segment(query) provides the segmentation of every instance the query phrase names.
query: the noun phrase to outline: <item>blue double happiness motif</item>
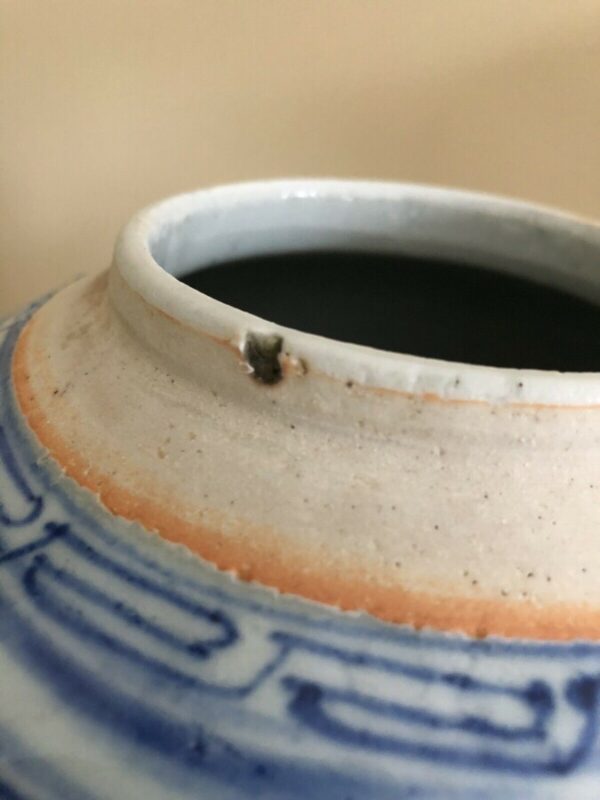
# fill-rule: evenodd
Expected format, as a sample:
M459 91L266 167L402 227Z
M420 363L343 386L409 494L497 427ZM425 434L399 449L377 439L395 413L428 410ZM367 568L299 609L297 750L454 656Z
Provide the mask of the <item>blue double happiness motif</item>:
M15 406L8 378L10 358L21 320L9 330L0 353L1 394L0 399L0 646L20 668L7 674L20 693L13 703L23 705L29 691L41 694L55 715L57 706L74 731L93 730L104 750L83 750L89 758L105 759L129 787L156 785L158 797L245 797L358 799L417 797L548 797L558 787L592 776L598 768L597 736L600 681L600 648L592 644L542 644L466 638L412 631L286 599L274 602L268 592L236 583L105 512L40 459ZM99 796L80 776L56 775L38 759L38 772L27 792L14 782L3 746L23 757L38 747L33 719L26 740L4 720L0 702L0 797L87 799ZM578 783L583 798L589 784Z

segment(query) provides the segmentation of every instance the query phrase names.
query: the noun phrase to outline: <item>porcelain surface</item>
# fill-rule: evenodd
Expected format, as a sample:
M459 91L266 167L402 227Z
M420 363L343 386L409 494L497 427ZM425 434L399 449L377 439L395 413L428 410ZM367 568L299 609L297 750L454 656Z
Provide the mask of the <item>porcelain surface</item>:
M201 257L207 263L242 253L316 245L367 247L384 240L391 249L481 257L546 277L586 294L594 292L599 233L593 225L507 201L416 187L305 181L226 188L177 198L141 214L124 230L110 273L80 281L2 324L0 362L0 798L11 800L242 798L596 798L600 788L600 612L596 539L600 377L485 368L384 353L287 330L214 302L174 280ZM280 336L281 380L270 386L256 378L248 358L248 337Z

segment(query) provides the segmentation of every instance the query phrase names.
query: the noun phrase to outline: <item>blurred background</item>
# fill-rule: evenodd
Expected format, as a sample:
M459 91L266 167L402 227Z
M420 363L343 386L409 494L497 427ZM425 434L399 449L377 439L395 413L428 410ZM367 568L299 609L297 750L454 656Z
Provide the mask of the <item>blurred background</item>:
M418 181L484 190L555 205L588 216L600 217L600 0L0 0L0 315L79 273L96 271L109 264L114 237L133 211L166 195L216 183L265 177L318 175Z

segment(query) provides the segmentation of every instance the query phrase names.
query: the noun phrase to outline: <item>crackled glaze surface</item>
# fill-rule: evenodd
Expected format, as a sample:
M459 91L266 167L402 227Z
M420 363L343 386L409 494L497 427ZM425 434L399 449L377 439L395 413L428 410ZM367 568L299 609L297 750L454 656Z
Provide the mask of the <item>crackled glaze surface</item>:
M9 800L99 800L105 798L305 798L347 800L415 798L596 798L600 781L600 604L596 547L600 379L595 375L563 375L445 364L320 340L225 307L184 287L159 267L178 273L200 252L207 257L317 239L339 247L342 223L352 243L371 240L386 222L390 247L483 252L520 270L519 250L525 247L531 272L549 270L559 284L593 292L597 232L595 227L510 203L409 187L290 183L218 190L178 199L140 216L123 234L110 273L78 282L2 326L0 357L0 797ZM281 336L281 381L267 386L253 375L247 357L249 336Z

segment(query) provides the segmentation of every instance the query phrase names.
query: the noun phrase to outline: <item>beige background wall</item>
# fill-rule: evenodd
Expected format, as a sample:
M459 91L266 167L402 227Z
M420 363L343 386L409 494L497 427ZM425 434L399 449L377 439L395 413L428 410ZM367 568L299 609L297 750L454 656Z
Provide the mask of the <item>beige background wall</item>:
M16 307L76 273L96 270L108 263L115 232L135 209L168 194L216 182L267 176L320 174L404 179L476 188L529 198L600 217L600 0L0 0L0 313Z

